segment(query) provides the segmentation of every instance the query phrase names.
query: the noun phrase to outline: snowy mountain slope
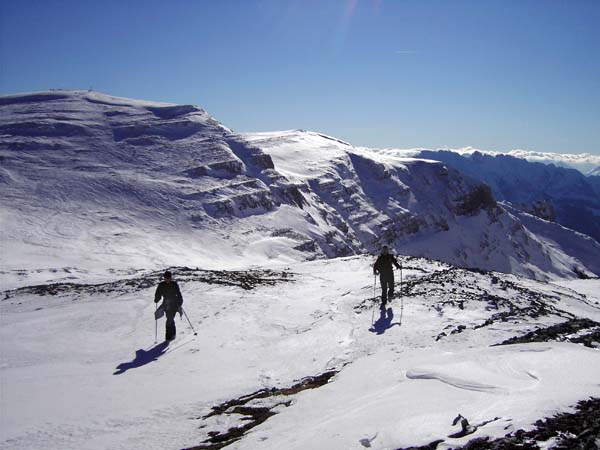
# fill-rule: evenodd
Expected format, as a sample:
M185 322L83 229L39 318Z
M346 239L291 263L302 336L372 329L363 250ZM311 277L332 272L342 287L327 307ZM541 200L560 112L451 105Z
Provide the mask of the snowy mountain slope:
M119 99L97 94L64 92L2 98L2 169L5 198L3 216L5 237L8 247L5 254L12 256L31 252L37 258L59 254L68 261L70 253L78 263L82 255L94 248L96 254L106 253L116 254L123 241L134 241L145 246L139 250L147 255L152 242L144 242L144 235L154 229L172 229L179 219L173 212L176 201L170 194L178 180L173 176L168 178L158 174L177 170L177 164L165 164L173 156L168 143L197 130L197 141L211 140L212 145L206 145L201 157L209 162L235 159L224 145L219 145L218 138L227 131L196 107L192 112L175 105L163 105ZM192 158L196 150L190 144L178 146L177 158ZM24 241L24 248L12 249L13 239ZM177 117L178 112L185 112L185 121ZM191 183L176 187L184 192ZM143 130L150 130L147 136L142 136ZM150 221L152 228L142 229ZM165 115L174 117L164 120Z
M519 429L533 430L535 420L560 412L569 413L578 401L600 396L598 347L600 343L600 282L574 279L598 271L598 247L590 238L526 214L507 203L497 203L488 187L439 162L379 153L313 132L235 134L197 107L131 100L82 91L50 91L0 97L1 270L0 277L0 447L7 450L44 449L275 449L403 449L417 444L447 450L477 438L525 435ZM169 345L155 342L153 293L165 265L171 265L182 288L187 313L198 335L194 336L185 318L177 318L178 338ZM397 274L396 292L404 293L388 309L377 308L371 256L338 256L377 250L385 243L402 252L403 284ZM467 270L436 261L403 255L425 255L481 269ZM537 439L547 447L565 437L554 430ZM165 329L161 319L156 332L160 341ZM514 273L486 272L482 268Z
M506 155L498 155L494 156L475 152L469 155L462 155L449 151L421 151L418 156L444 162L452 167L489 185L498 200L507 200L540 217L556 221L562 225L588 235L600 242L600 194L591 178L585 176L578 170L532 162Z
M504 203L503 207L512 214L519 218L520 222L538 238L542 240L551 246L556 246L563 249L567 254L574 255L579 255L583 264L595 273L600 272L600 246L597 241L590 237L582 234L579 239L573 239L573 230L568 229L554 222L550 222L535 215L527 213L515 208L509 203ZM576 265L575 260L571 263Z
M40 267L81 266L81 261L87 259L91 265L106 267L106 260L118 254L124 267L135 267L185 260L226 264L230 257L220 254L223 248L219 241L228 240L231 234L223 217L267 212L273 209L274 202L271 192L260 179L247 174L264 162L249 150L241 158L232 151L229 140L235 136L200 109L192 106L164 105L110 97L99 94L71 91L2 98L2 182L6 195L2 213L6 263L18 268L18 258L25 256L38 262Z
M555 273L553 266L561 266L564 274L578 265L587 266L568 255L579 255L587 262L597 261L600 254L600 245L578 234L568 231L549 245L522 225L517 217L496 203L486 186L475 183L458 172L433 161L387 155L354 148L345 143L326 136L300 131L244 134L245 138L271 156L275 166L295 183L305 183L302 192L316 192L317 200L330 206L362 243L367 242L367 250L374 250L383 244L390 244L401 253L438 259L465 267L476 267L524 274L535 277L543 277L542 272ZM585 254L573 253L576 247Z
M587 177L588 181L593 187L598 195L600 195L600 175L591 175Z
M4 97L0 99L1 166L0 179L5 197L2 207L2 260L5 283L17 283L19 268L74 268L95 271L184 264L214 268L265 264L376 251L385 243L406 254L436 258L465 267L478 267L542 278L594 273L583 261L591 261L598 248L559 242L549 245L522 226L517 217L496 204L487 187L438 162L377 154L321 134L299 131L240 135L231 132L198 107L129 100L84 91L52 91ZM564 233L565 240L581 241L581 235ZM578 248L587 254L569 254L566 249Z
M98 285L67 283L33 286L2 292L0 338L2 396L0 446L5 449L157 449L202 448L287 449L396 449L442 441L435 449L453 448L481 436L499 437L532 427L535 420L568 410L579 400L600 395L599 373L600 286L597 280L570 281L561 286L501 274L464 270L424 259L403 258L403 299L396 298L388 309L380 311L374 301L370 257L360 256L307 262L269 270L230 272L174 268L185 298L184 306L199 336L194 337L184 319L177 318L178 337L171 345L155 344L152 297L159 273L147 271ZM532 332L540 342L489 347ZM460 414L468 420L466 431L452 421ZM402 290L398 272L396 291ZM165 330L161 320L158 336Z
M597 167L589 171L586 175L589 176L600 176L600 166Z

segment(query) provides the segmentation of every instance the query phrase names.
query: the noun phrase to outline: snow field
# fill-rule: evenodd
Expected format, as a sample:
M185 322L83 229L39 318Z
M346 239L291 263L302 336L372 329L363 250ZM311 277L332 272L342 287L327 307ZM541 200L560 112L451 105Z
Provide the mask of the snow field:
M578 400L582 390L598 395L599 388L590 375L600 370L600 361L594 351L564 344L527 344L489 350L474 349L452 352L435 349L396 351L381 349L374 354L359 359L337 376L334 381L319 390L302 393L293 407L274 417L259 429L231 448L290 449L312 448L359 449L361 440L368 439L372 448L389 449L414 445L424 445L438 439L447 439L439 448L451 448L481 435L502 436L521 427L529 427L542 415L554 413L560 406ZM492 420L473 434L461 439L448 439L447 435L461 430L452 425L453 419L461 413L474 425ZM557 360L570 362L557 365Z
M568 408L578 400L600 394L600 360L598 351L569 343L543 343L488 347L534 326L546 326L562 320L554 315L506 321L473 330L496 310L489 311L481 301L465 300L464 309L443 302L456 295L462 277L496 294L513 295L512 290L489 284L488 276L467 273L436 292L427 287L423 294L406 295L403 303L394 298L390 311L372 310L373 282L369 256L290 264L279 269L294 273L293 280L247 290L239 287L198 282L181 282L185 308L199 335L194 337L185 320L176 319L179 337L167 347L154 346L153 287L130 292L14 296L2 301L0 336L2 396L0 447L13 450L34 448L61 449L67 448L160 449L193 447L207 438L207 432L238 426L240 417L221 415L202 421L212 406L265 388L290 386L302 378L333 369L340 371L327 385L290 396L291 406L278 406L275 415L228 448L251 449L343 449L362 448L391 449L445 439L439 448L447 448L481 435L500 436L533 423L537 419ZM597 321L599 309L591 301L576 303L572 289L598 289L598 281L580 282L567 288L505 276L500 277L541 292L557 292L557 304ZM415 282L448 266L422 260L405 261L404 280ZM465 438L451 439L446 436L461 430L451 422L460 413L474 426L493 420ZM461 333L450 334L460 324L467 326ZM164 321L159 321L159 342L164 332ZM443 329L448 335L435 340Z

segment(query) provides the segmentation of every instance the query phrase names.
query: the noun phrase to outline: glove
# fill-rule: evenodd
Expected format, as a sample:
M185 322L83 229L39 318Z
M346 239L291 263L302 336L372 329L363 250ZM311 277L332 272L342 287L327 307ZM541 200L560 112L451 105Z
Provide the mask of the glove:
M180 306L178 310L179 316L180 314L180 319L182 319L183 314L183 310L181 306Z
M155 319L157 320L163 316L165 312L164 307L164 305L160 305L155 311L154 316L155 314Z

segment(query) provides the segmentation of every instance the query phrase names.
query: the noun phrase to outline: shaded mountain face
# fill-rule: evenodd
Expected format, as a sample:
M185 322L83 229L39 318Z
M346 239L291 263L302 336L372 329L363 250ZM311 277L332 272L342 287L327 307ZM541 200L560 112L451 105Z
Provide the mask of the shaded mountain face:
M476 152L471 155L462 155L448 151L422 151L419 156L443 162L489 185L495 197L499 200L506 200L516 205L520 209L547 220L555 221L562 225L593 237L596 241L600 241L600 193L599 184L595 177L587 177L577 170L532 162L506 155L487 155Z
M495 202L494 189L438 161L381 155L317 133L298 131L271 133L235 134L198 107L131 100L84 91L52 91L0 97L0 181L5 199L2 212L3 251L8 269L78 266L143 267L185 263L213 267L232 267L379 251L381 245L391 245L397 252L443 260L464 267L477 267L540 278L600 273L597 256L600 248L595 241L567 230L552 241L526 228L518 216Z
M600 174L596 175L591 175L587 177L587 181L591 184L595 191L598 196L600 196Z

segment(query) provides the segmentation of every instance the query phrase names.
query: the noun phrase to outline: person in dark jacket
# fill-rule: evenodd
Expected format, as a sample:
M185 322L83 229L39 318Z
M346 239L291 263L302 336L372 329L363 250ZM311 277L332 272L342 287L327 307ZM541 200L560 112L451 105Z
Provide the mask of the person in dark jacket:
M385 307L387 300L392 298L394 293L394 277L393 266L399 269L401 268L395 256L389 253L388 247L384 246L380 255L377 259L373 267L373 271L375 275L379 275L382 292L381 297L381 307Z
M176 328L174 319L177 312L182 313L181 307L183 303L183 298L178 285L173 279L171 271L166 271L164 274L164 280L160 282L156 290L155 295L154 302L158 303L162 297L163 301L162 306L165 312L166 320L166 332L165 339L168 341L175 339L176 333Z

